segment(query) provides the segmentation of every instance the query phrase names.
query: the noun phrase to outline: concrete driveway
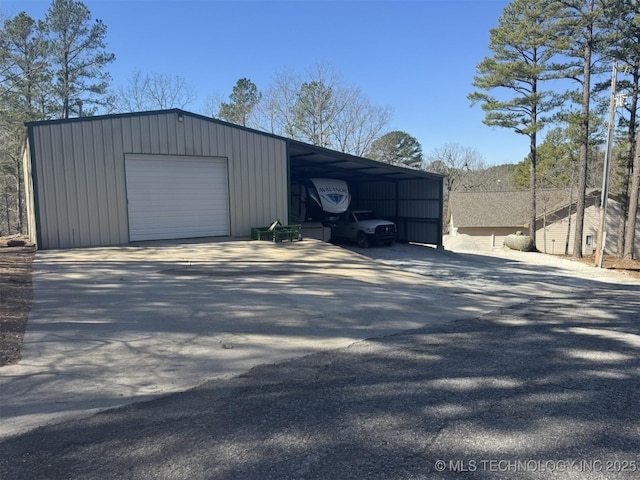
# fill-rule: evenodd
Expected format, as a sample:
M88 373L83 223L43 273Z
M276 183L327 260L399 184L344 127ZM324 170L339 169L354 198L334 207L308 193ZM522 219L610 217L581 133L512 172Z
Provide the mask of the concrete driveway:
M37 252L33 279L34 299L23 347L23 359L18 365L3 367L0 373L0 437L6 437L49 423L190 388L211 379L237 375L257 365L349 345L359 339L382 336L455 317L474 316L496 307L491 297L482 302L453 288L382 264L339 247L311 240L295 243L272 244L267 242L229 241L206 243L151 243L125 247L46 251ZM436 251L423 249L424 254L437 255Z
M565 296L575 289L596 288L604 282L640 284L635 280L584 267L584 274L576 274L576 264L552 259L553 265L534 265L516 251L511 258L455 253L413 245L400 245L357 252L312 240L295 243L274 244L265 242L229 241L206 243L152 243L127 247L38 252L35 264L33 305L25 339L22 362L0 369L1 439L73 417L83 417L100 410L190 389L210 380L234 377L256 366L350 345L357 340L388 336L398 332L472 318L541 296Z
M556 258L501 251L481 255L406 245L362 251L366 256L315 242L279 245L232 242L228 243L44 253L38 261L35 317L27 336L25 374L4 377L2 404L14 408L2 422L18 431L73 415L77 418L0 440L0 478L165 479L450 479L457 478L568 479L637 479L640 463L638 430L640 281ZM151 397L196 383L198 387L89 416L90 409ZM368 335L384 335L332 350L324 350ZM269 363L270 359L290 356L290 360ZM60 288L73 291L60 300ZM421 328L394 332L420 323Z

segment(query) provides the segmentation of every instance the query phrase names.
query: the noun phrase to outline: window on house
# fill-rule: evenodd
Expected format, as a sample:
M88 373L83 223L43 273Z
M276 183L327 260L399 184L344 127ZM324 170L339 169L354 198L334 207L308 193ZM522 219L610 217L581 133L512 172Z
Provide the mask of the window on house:
M593 246L593 235L586 235L586 246Z

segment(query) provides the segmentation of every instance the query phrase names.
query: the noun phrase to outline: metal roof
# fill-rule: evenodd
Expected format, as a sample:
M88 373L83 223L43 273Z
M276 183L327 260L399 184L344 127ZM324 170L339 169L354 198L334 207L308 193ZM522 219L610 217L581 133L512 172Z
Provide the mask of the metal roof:
M27 127L48 124L82 122L112 118L138 116L147 116L171 113L194 117L210 122L216 123L270 137L281 139L287 143L290 161L291 179L322 177L328 176L352 182L365 181L395 181L425 178L441 181L444 176L439 174L393 165L324 148L235 124L178 109L168 109L143 112L135 112L88 117L26 122Z
M290 170L292 179L329 176L347 181L396 181L423 178L428 178L441 181L444 175L392 165L378 161L343 153L289 139L285 139L288 143L290 162Z

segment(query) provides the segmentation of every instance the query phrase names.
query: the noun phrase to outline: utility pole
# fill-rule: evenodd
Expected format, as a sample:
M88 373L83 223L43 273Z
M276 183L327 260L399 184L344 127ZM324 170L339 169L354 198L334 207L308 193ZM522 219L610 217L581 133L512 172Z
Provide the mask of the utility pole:
M606 243L606 211L608 196L609 172L610 168L615 118L615 113L617 73L617 62L614 61L612 72L611 88L609 112L607 139L603 173L603 180L599 213L599 225L597 235L595 262L597 267L602 268L603 264L603 260Z

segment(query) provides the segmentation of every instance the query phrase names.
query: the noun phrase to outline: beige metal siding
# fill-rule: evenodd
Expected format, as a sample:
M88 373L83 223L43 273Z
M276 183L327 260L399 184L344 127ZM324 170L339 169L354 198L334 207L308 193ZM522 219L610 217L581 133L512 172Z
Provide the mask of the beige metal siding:
M251 227L268 224L275 218L288 219L286 142L280 139L217 123L193 115L184 115L180 122L176 112L166 112L158 114L117 116L56 123L36 124L32 126L32 144L37 172L36 184L39 215L39 237L42 241L41 248L65 248L124 244L129 241L124 160L126 154L149 154L183 156L226 157L229 161L230 230L232 236L242 237L249 236Z

